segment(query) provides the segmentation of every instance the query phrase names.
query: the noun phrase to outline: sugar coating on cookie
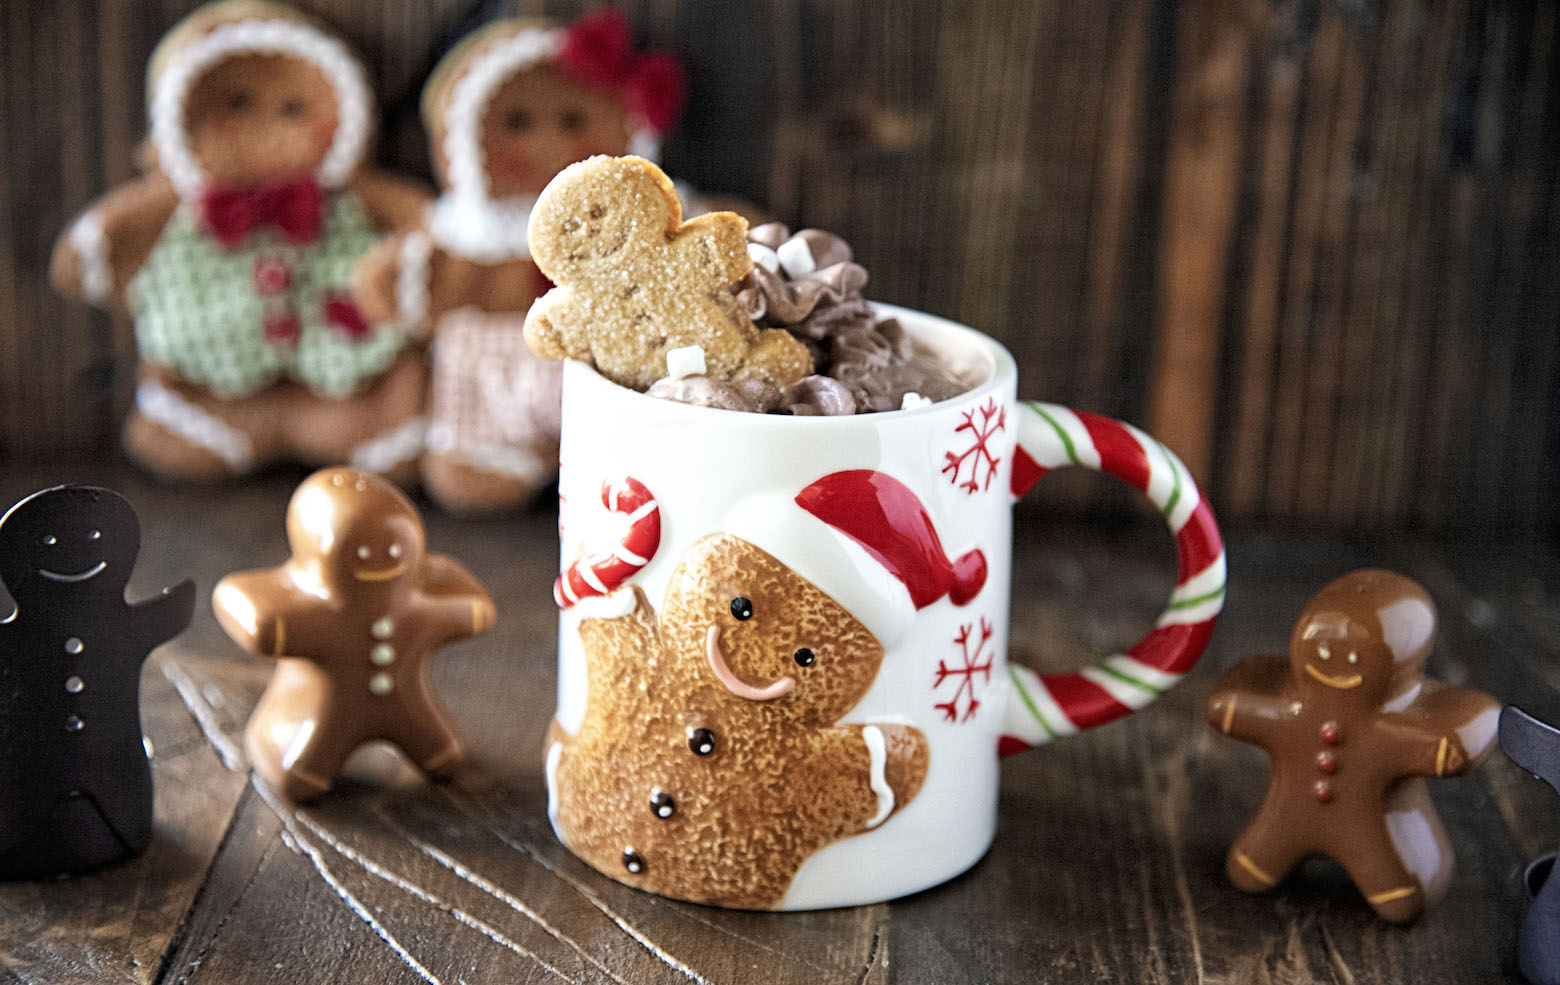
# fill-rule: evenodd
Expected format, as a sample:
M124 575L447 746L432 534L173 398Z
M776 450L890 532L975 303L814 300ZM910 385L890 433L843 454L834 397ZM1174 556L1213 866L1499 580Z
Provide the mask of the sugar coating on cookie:
M681 205L670 180L656 166L641 158L597 156L564 169L545 189L530 217L528 239L536 265L557 285L529 310L524 333L530 347L544 358L571 358L589 362L613 382L643 391L665 374L670 351L696 345L703 349L707 375L717 380L756 380L788 387L813 371L812 358L805 346L782 329L760 331L736 303L729 287L751 269L744 219L734 213L716 212L683 222Z

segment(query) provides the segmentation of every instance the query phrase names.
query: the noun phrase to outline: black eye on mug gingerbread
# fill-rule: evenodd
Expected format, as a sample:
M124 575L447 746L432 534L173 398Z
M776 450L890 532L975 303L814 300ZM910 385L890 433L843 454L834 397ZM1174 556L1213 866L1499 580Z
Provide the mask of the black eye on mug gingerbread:
M814 652L811 648L804 647L797 649L794 655L794 660L799 666L806 667L810 667L815 661L816 657Z
M754 615L754 608L750 599L740 596L732 599L730 605L730 610L733 616L740 621L746 621Z

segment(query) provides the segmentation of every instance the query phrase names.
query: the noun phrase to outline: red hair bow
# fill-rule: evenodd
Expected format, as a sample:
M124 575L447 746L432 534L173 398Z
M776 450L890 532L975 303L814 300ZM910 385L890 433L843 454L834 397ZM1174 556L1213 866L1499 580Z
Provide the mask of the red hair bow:
M584 84L613 90L619 93L630 111L641 116L657 134L666 134L675 123L682 107L685 91L682 68L675 56L665 53L637 53L632 48L628 19L619 11L605 10L579 19L566 31L558 62L570 76Z

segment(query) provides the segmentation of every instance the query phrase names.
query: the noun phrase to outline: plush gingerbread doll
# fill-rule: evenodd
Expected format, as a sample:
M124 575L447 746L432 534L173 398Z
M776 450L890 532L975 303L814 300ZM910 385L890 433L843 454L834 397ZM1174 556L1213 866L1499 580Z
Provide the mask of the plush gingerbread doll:
M289 506L286 526L293 557L279 568L229 575L215 589L212 604L225 631L248 650L277 659L277 669L246 728L245 748L257 772L286 796L300 801L327 791L350 752L371 738L395 742L425 773L448 775L462 760L462 745L431 687L429 662L441 647L485 631L495 620L494 604L478 580L448 556L426 553L423 526L411 503L384 479L343 467L317 472L297 488Z
M521 503L557 473L561 366L535 357L520 338L525 312L550 285L531 260L526 224L537 197L551 178L569 164L597 154L653 153L675 122L682 98L682 75L670 55L637 53L631 48L628 21L616 11L588 15L566 29L533 20L501 20L466 37L440 61L423 92L422 110L436 172L443 187L426 231L399 236L375 248L358 267L355 291L364 310L380 320L432 325L435 341L428 452L422 464L425 489L445 508L462 513L498 509ZM694 212L711 207L693 198Z
M1424 778L1460 775L1482 761L1494 747L1499 704L1484 694L1426 679L1422 671L1435 636L1435 606L1419 584L1386 571L1358 571L1331 583L1312 600L1295 626L1288 657L1258 655L1229 670L1208 704L1208 720L1224 734L1261 746L1273 760L1267 800L1228 854L1228 876L1238 888L1254 893L1272 889L1305 857L1318 853L1339 861L1379 916L1394 922L1410 922L1443 892L1451 876L1452 851L1428 794Z
M103 197L77 219L56 247L51 276L60 291L102 306L125 307L133 317L142 366L124 441L134 457L160 474L187 479L212 479L241 474L277 457L322 463L351 461L364 469L410 474L421 443L426 354L399 326L372 323L349 293L352 266L387 230L417 222L427 198L415 185L363 167L372 129L373 101L362 67L339 38L287 8L254 0L228 0L199 9L168 34L154 53L147 77L154 167L146 176Z
M901 723L838 724L870 688L884 656L883 645L839 603L760 548L731 534L712 534L692 544L673 573L659 618L636 585L628 615L581 621L589 694L582 726L573 736L554 723L545 760L554 822L565 845L604 874L655 893L728 907L768 909L779 904L800 866L814 851L832 842L876 828L915 797L929 767L929 749L921 730Z

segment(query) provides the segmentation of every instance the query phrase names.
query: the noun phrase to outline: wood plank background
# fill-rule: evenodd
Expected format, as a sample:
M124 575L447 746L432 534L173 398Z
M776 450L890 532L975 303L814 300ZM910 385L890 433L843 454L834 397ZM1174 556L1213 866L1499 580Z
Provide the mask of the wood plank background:
M747 195L781 217L842 232L874 274L871 295L962 320L999 336L1019 358L1025 392L1142 422L1182 454L1224 516L1316 526L1556 532L1560 383L1560 67L1555 4L1533 0L1160 0L903 2L638 0L624 5L643 37L684 56L695 90L683 131L666 149L668 169L706 189ZM55 299L43 279L52 240L86 200L133 175L135 145L145 134L143 68L152 46L193 0L10 0L0 11L0 456L111 444L134 377L129 327ZM513 11L570 18L590 5L550 0L303 0L362 49L385 104L384 160L426 176L426 149L414 108L422 77L448 41L486 18Z

